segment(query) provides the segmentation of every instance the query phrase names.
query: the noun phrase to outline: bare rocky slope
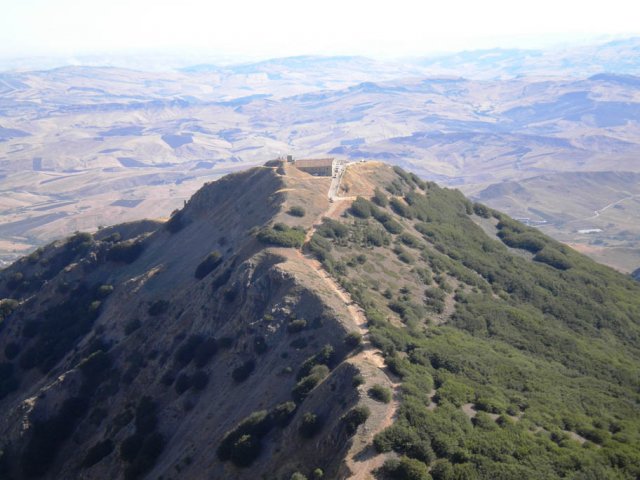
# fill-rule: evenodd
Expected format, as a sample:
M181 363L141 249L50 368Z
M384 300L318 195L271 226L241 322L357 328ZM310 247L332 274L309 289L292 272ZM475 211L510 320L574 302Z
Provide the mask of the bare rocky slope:
M633 478L640 473L640 429L637 421L640 293L638 284L506 216L399 169L375 162L350 165L342 179L313 177L281 162L271 162L203 186L167 223L143 221L106 228L93 235L79 233L37 251L0 272L0 478L300 479L389 478L418 480L468 478ZM340 182L337 196L329 200L330 182Z
M232 175L203 187L166 225L143 221L103 229L94 235L80 234L47 246L1 272L0 281L3 315L0 348L4 350L0 430L3 441L2 465L7 478L172 478L256 478L256 472L267 473L269 478L288 478L294 471L321 469L329 479L350 472L343 463L353 434L343 417L363 396L352 378L365 370L368 382L391 383L379 367L381 360L354 359L369 347L358 346L360 328L346 302L317 270L322 268L300 253L299 239L293 249L267 245L254 237L257 230L273 222L299 227L292 236L309 229L328 207L329 178L315 178L279 163ZM238 434L246 442L225 454L220 447L222 438L254 413L249 435ZM304 206L304 217L285 212L293 206ZM374 410L369 423L380 421L387 413Z

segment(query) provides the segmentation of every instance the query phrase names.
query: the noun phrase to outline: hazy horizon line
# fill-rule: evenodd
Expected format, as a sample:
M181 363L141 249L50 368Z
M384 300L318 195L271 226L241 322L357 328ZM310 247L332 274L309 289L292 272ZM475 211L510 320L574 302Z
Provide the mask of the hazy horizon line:
M409 63L422 60L432 60L454 56L460 54L499 51L514 51L551 53L587 47L605 46L610 43L640 39L640 33L626 35L594 35L587 38L583 37L563 40L543 47L531 47L515 45L427 51L421 54L378 55L353 52L314 52L278 55L253 55L211 52L200 49L177 48L173 49L152 48L128 50L96 50L91 52L73 53L10 55L0 54L0 71L7 72L13 71L48 70L64 67L103 67L134 69L128 64L133 61L142 60L149 64L138 70L178 70L191 67L208 65L222 68L254 64L264 62L300 58L357 58L383 62L394 62ZM155 68L151 67L153 63L157 64Z

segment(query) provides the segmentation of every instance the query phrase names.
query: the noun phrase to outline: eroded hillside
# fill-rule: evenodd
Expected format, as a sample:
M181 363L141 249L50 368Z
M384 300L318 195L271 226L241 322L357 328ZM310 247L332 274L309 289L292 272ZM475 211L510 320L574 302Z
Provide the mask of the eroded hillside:
M352 311L300 249L305 233L330 205L326 193L330 181L276 165L229 176L203 188L165 225L141 222L104 229L94 236L82 234L48 246L2 272L3 326L2 403L3 469L8 478L138 478L144 476L170 478L255 478L256 471L287 479L293 472L320 469L329 479L336 476L356 428L372 412L370 424L386 413L363 408L345 417L362 397L357 385L362 363L366 382L389 383L379 368L358 360L362 326L355 323Z
M332 178L313 177L277 161L205 185L167 223L141 222L106 228L94 235L78 234L33 253L0 273L0 340L1 475L7 478L267 478L435 478L633 478L640 473L640 435L637 417L640 349L640 285L495 211L405 172L373 161L348 166L336 198L328 199Z

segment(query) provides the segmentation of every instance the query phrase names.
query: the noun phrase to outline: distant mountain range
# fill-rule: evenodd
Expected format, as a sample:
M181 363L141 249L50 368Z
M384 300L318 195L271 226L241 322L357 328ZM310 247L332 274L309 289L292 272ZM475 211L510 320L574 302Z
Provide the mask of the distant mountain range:
M520 76L587 76L602 72L611 72L636 75L640 73L640 38L622 39L600 44L558 49L537 50L499 49L468 51L434 58L430 57L422 59L417 63L442 73L448 72L472 78L504 78Z
M138 52L129 56L121 55L85 55L69 57L0 58L0 70L30 70L49 69L71 65L94 67L112 67L144 70L158 72L173 69L189 73L271 73L278 75L285 71L307 72L316 69L371 69L372 79L381 69L396 68L399 74L411 72L420 75L451 75L485 79L535 75L548 76L570 76L583 77L603 72L612 72L636 75L640 73L640 37L629 37L606 42L542 49L523 49L497 48L428 55L409 58L385 59L374 59L361 56L330 56L306 55L238 62L235 58L183 52L179 54Z

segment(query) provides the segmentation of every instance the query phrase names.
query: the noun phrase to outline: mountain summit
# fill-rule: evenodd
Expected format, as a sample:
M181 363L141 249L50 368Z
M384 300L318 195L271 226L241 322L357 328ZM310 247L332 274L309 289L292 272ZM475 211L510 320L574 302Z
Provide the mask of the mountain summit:
M639 367L640 355L640 284L497 212L399 169L375 161L341 166L335 176L312 176L288 162L274 161L205 185L166 222L142 221L105 228L92 235L79 233L40 249L0 272L0 390L1 478L325 479L584 478L634 478L640 474Z

